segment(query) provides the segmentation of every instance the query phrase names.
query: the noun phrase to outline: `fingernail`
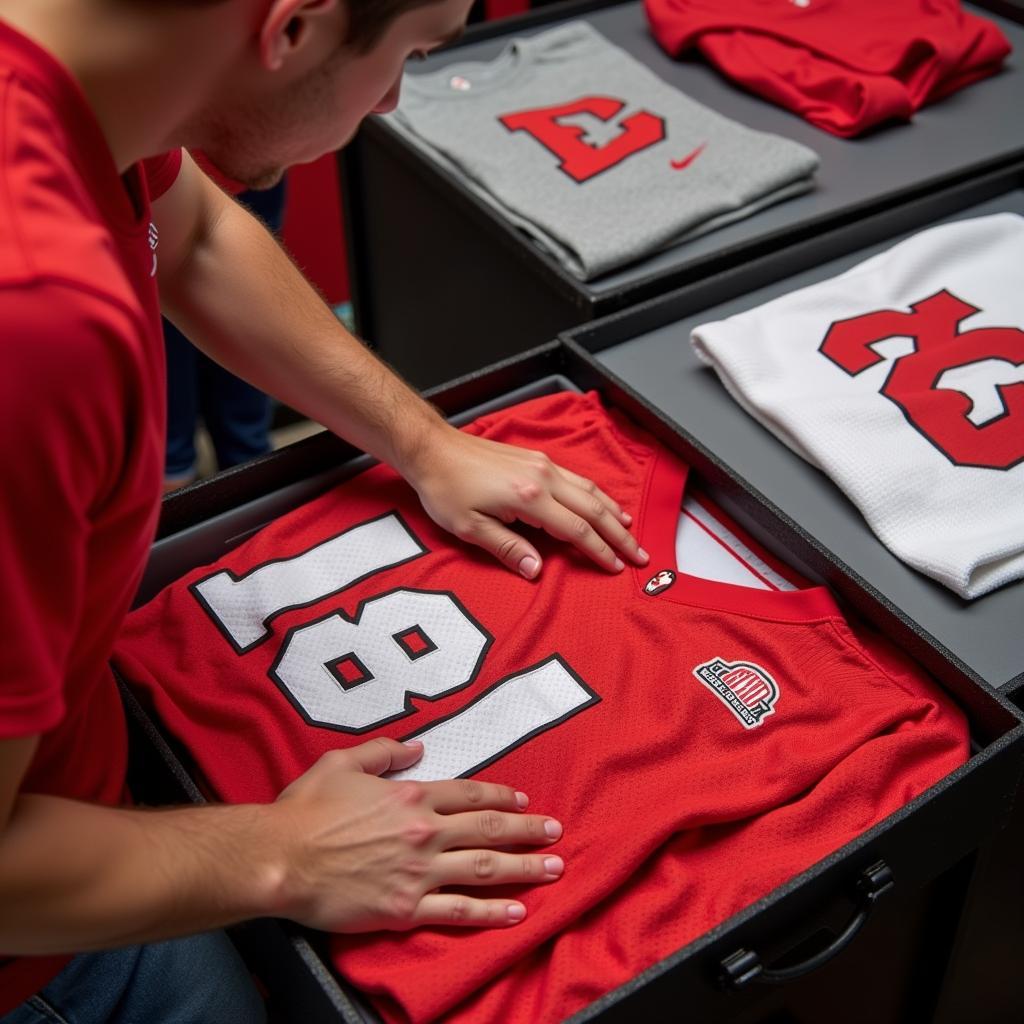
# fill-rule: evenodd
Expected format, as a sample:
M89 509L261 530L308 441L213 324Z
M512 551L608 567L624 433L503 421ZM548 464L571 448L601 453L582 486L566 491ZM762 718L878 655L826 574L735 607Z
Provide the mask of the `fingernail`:
M520 809L524 809L529 805L529 797L524 793L517 791L515 794L515 799L517 804Z
M408 739L403 741L402 740L403 745L411 748L416 749L422 748L423 745L421 741L414 739Z
M533 579L537 574L539 570L539 563L537 559L528 555L521 560L518 567L520 574L527 579Z
M563 830L561 824L553 819L547 819L544 824L544 831L548 838L555 839L559 838L562 834Z
M633 522L633 517L627 512L622 512L622 521L624 525L629 525Z
M549 856L544 858L543 864L546 873L550 875L560 875L564 869L564 863L561 858L554 856Z
M526 908L520 904L510 904L507 909L507 914L508 920L516 923L522 921L526 915Z
M621 572L624 568L624 563L618 558L616 558L614 564L614 568L616 572Z
M650 557L648 553L642 548L638 548L637 554L639 559L644 563L649 562Z

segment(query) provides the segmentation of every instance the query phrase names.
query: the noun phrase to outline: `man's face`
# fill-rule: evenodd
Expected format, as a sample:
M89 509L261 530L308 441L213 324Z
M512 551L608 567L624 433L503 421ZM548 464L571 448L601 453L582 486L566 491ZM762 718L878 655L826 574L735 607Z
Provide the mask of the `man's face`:
M185 128L185 144L203 150L212 163L228 176L251 187L264 188L274 184L290 165L309 162L348 143L367 114L389 112L397 105L403 68L407 58L427 53L460 33L473 0L441 0L398 15L370 51L361 54L338 43L344 36L344 9L339 10L333 23L322 17L312 22L304 52L274 71L249 66L245 73L232 73L230 86Z

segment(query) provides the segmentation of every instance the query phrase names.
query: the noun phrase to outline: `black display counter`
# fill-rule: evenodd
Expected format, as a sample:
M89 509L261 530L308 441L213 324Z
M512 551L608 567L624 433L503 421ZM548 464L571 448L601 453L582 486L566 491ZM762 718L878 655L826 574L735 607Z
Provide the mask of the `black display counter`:
M569 3L471 30L459 44L431 56L414 70L432 71L456 62L493 59L517 34L533 34L579 16L674 87L712 109L745 125L787 137L813 148L821 160L814 190L587 283L576 279L463 185L460 177L436 165L380 118L371 118L340 157L351 260L353 303L359 332L417 387L433 386L549 339L556 333L793 244L924 196L950 183L970 179L1024 155L1024 119L1020 115L1024 26L989 12L977 12L996 21L1015 47L1003 71L916 113L911 123L893 123L856 140L842 140L739 88L697 59L671 60L649 33L641 3Z

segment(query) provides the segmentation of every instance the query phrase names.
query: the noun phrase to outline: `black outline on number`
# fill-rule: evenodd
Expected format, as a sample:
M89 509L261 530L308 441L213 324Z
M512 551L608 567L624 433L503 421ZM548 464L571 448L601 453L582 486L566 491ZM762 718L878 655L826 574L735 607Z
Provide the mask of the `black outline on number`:
M397 587L362 600L357 606L352 616L346 615L339 607L319 617L288 629L283 637L279 651L267 673L273 681L308 725L353 735L360 735L382 727L418 711L411 703L414 697L431 703L459 692L472 684L479 674L487 655L494 643L494 638L468 610L462 602L450 591L405 587ZM361 728L347 727L312 719L278 673L278 667L288 649L293 634L335 617L358 626L366 606L400 592L441 596L448 597L485 638L475 665L466 681L433 696L422 694L409 690L405 690L405 704L402 711L390 717L381 719Z
M363 684L372 681L375 677L353 650L323 664L324 666L345 692ZM344 661L353 664L360 672L362 677L350 681L345 678L339 667Z
M415 739L441 724L462 715L492 692L513 679L527 674L553 661L557 661L568 674L590 695L589 699L558 718L545 723L523 736L517 741L505 747L498 753L460 774L457 778L469 777L489 766L539 735L565 722L584 710L602 701L601 696L580 677L563 657L557 653L551 655L532 665L509 674L489 687L475 698L453 713L435 720L414 732L402 737L403 742L410 739Z
M392 635L392 638L412 663L439 649L421 625L417 624ZM405 639L412 633L417 633L424 644L424 648L418 651L413 651Z
M960 338L975 331L992 330L1022 331L1019 327L991 325L961 329L963 322L983 310L947 288L942 288L931 295L909 304L914 313L908 314L905 310L888 307L884 307L831 322L816 351L849 377L854 378L883 362L890 364L876 393L898 408L907 424L953 466L1007 472L1024 462L1024 455L1004 467L976 461L960 461L943 446L940 440L934 437L915 421L907 407L886 390L899 362L905 359L911 359L919 353L918 343L921 333L895 332L865 343L875 359L857 371L850 371L824 350L832 330L839 325L883 313L912 316L918 313L918 307L945 294L971 309L956 322L952 338ZM980 425L975 424L967 417L974 407L969 395L955 388L941 389L954 391L964 396L970 404L970 409L961 417L971 429L980 432L1010 415L1003 388L1017 386L1019 381L1004 385L993 385L1004 411ZM913 345L912 352L893 358L882 357L873 346L893 338L908 338ZM1021 365L999 356L971 357L963 362L946 366L940 369L928 389L933 391L938 389L938 382L946 372L990 360L1004 361L1016 366Z
M309 606L338 594L377 574L405 564L431 552L413 531L399 511L395 509L355 524L300 551L283 558L269 559L236 576L230 569L219 569L187 585L189 590L236 654L243 655L264 643L274 634L268 625L272 620L285 612ZM420 550L406 558L377 567L339 588L319 595L311 600L277 608L260 622L265 631L260 638L245 646L238 645L212 607L197 589L202 583L221 575L227 575L232 582L241 582L260 569L272 564L292 561L348 533L389 517L395 518Z

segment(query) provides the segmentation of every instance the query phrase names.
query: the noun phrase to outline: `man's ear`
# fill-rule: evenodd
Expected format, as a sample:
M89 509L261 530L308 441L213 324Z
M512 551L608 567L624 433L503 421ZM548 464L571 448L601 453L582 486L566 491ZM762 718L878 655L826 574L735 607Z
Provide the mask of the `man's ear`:
M261 61L268 70L279 70L287 58L302 48L310 34L310 30L319 19L327 17L334 19L340 0L272 0L259 30L260 53Z

